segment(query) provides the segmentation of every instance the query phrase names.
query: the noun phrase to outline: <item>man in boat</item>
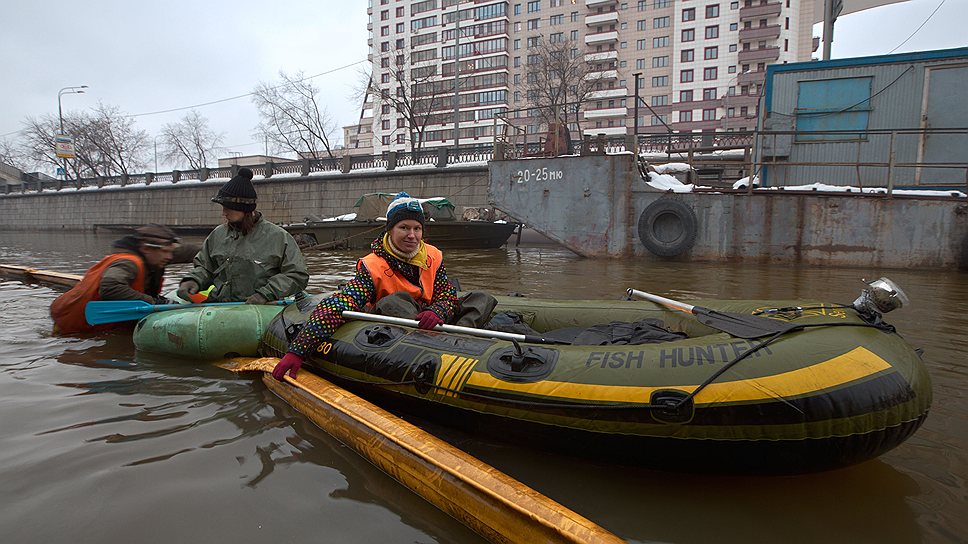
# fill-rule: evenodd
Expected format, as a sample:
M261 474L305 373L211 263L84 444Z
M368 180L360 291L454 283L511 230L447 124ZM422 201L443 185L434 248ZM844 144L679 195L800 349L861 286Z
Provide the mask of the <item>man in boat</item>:
M471 293L461 301L443 266L442 251L423 241L424 213L419 200L401 191L388 206L386 232L371 244L372 252L358 261L356 276L339 291L319 303L282 359L273 370L273 376L280 381L288 371L294 378L305 358L345 322L341 312L367 310L374 313L416 319L421 329L432 329L437 325L454 321L462 325L475 326L481 317L487 318L497 301L482 293Z
M292 236L282 228L264 219L261 212L256 211L257 197L252 181L253 173L249 168L240 168L237 175L219 189L212 201L221 205L225 223L217 227L206 239L194 260L194 268L179 282L178 297L190 301L203 287L212 286L207 302L245 302L249 304L265 304L300 292L307 286L309 275L303 256Z
M50 307L50 312L55 324L55 333L71 334L111 328L120 324L92 326L87 323L84 316L86 303L96 300L139 300L154 304L164 304L168 302L161 294L162 283L165 266L172 263L190 263L198 248L196 244L180 245L179 239L169 227L157 224L149 224L137 228L133 233L114 242L115 251L90 268L78 284L57 298Z

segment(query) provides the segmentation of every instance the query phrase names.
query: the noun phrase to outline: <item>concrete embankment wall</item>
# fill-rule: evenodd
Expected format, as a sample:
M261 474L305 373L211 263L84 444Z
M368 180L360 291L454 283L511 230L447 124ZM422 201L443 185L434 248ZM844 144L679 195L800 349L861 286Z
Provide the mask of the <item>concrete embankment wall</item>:
M491 161L489 199L495 206L576 253L590 257L633 257L645 260L712 261L728 260L754 262L875 267L968 267L968 198L924 197L781 191L710 191L673 194L656 190L643 181L630 154L580 157ZM674 250L679 240L694 237L695 243L667 257L658 256L643 242L643 231L654 240L666 241ZM674 206L667 201L676 201L682 204Z
M140 224L152 222L181 226L214 225L221 222L221 208L210 201L227 178L207 181L77 190L69 189L39 193L14 193L0 196L0 229L17 230L81 230L107 224ZM432 168L300 177L276 177L253 180L258 196L258 208L270 221L278 223L299 222L310 216L330 217L355 211L353 206L362 194L373 192L395 192L404 191L422 198L434 196L448 197L459 213L464 206L487 206L487 166L452 166L445 168Z

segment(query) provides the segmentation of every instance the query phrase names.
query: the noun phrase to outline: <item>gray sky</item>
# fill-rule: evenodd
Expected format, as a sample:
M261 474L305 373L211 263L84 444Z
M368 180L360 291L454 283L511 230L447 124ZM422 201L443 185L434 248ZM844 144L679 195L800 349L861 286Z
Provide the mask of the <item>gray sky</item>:
M367 59L366 0L235 0L171 0L155 3L115 0L5 0L4 27L0 35L0 105L0 136L19 130L26 115L57 114L57 91L65 86L89 85L87 94L62 96L64 111L90 108L99 101L120 107L125 114L141 114L211 102L249 93L261 81L276 81L280 70L314 75ZM836 24L833 58L886 54L899 45L941 4L941 0L913 0L842 17ZM196 108L215 131L225 133L224 144L231 150L247 155L263 153L263 144L252 135L259 118L248 97ZM962 27L968 19L968 0L948 0L926 25L896 52L950 48L968 46L968 34ZM353 95L363 63L312 79L322 92L329 113L343 126L358 120L360 108ZM177 122L188 110L136 117L137 126L155 136L163 124Z

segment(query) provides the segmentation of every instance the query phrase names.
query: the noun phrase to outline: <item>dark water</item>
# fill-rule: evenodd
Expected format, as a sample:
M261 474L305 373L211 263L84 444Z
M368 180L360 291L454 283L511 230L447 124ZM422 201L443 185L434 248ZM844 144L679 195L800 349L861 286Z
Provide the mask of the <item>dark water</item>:
M121 333L86 339L51 337L47 307L58 292L5 280L0 285L0 520L3 542L166 542L479 542L479 538L369 465L266 390L260 381L229 373L207 363L136 354L128 336ZM905 288L913 304L888 316L912 345L923 348L934 386L935 403L926 424L906 443L878 459L846 469L796 477L697 476L618 466L605 459L577 459L476 439L451 428L432 431L631 542L965 542L968 536L965 505L968 473L968 378L963 355L968 347L968 274L949 271L798 268L785 265L687 264L648 265L640 262L582 260L554 247L447 253L448 270L467 288L551 298L618 298L631 286L677 298L815 298L850 303L861 287L860 279L888 275ZM0 233L0 262L80 273L108 250L110 236ZM357 253L313 253L307 255L312 275L310 291L330 290L351 275Z

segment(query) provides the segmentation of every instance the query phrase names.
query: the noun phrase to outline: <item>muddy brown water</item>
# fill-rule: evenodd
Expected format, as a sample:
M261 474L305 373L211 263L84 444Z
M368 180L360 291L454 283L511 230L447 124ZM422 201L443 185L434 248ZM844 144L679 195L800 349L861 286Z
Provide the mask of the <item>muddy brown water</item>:
M0 285L0 521L4 542L235 542L479 542L479 537L384 475L266 390L259 380L230 374L206 362L178 360L137 353L124 333L77 339L51 336L47 308L58 292L44 287L3 280ZM913 346L923 348L934 388L934 405L925 425L906 443L873 461L831 472L785 477L692 475L618 465L602 458L575 458L479 438L451 429L429 426L431 431L632 542L867 542L874 543L963 542L968 538L968 517L965 510L968 475L968 375L964 360L968 322L968 273L944 270L874 270L723 263L651 265L629 260L585 260L557 247L510 248L482 251L451 251L444 257L448 270L464 288L551 298L619 298L629 286L677 298L812 298L849 303L859 291L861 278L891 277L906 289L912 305L887 316ZM0 262L79 273L108 251L112 236L74 233L0 233ZM329 291L351 276L358 252L308 252L312 292Z

